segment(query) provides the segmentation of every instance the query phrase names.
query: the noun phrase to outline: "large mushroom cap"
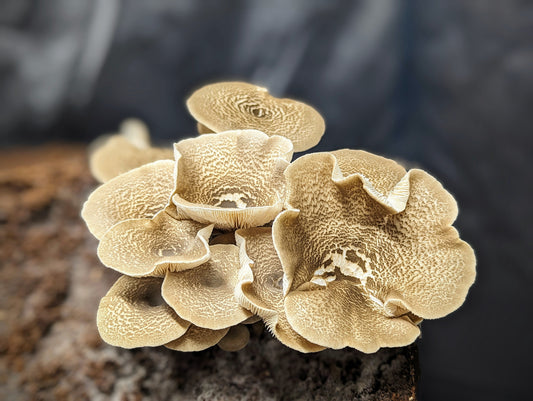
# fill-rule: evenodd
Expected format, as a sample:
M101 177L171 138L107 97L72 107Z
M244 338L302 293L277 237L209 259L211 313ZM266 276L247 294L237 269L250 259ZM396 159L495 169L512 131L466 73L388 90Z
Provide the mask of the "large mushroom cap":
M134 278L122 275L102 299L100 303L97 315L97 324L101 337L109 344L126 348L132 348L146 346L160 346L181 337L188 329L190 323L180 318L160 297L162 279L150 277L146 278Z
M268 135L278 135L286 137L293 142L295 151L300 152L315 146L320 140L325 130L325 122L321 115L312 107L304 103L290 99L281 99L271 96L265 88L242 82L222 82L205 86L194 92L187 101L187 106L192 116L202 125L215 132L239 129L256 129L264 132ZM205 132L203 126L201 132Z
M460 239L456 230L451 226L457 214L457 207L453 198L433 177L421 170L410 170L395 184L380 173L374 178L346 165L341 168L335 155L327 152L302 156L288 167L285 174L288 182L287 208L273 222L274 243L284 269L285 310L289 322L295 331L314 343L334 348L349 346L368 352L382 346L399 346L415 339L419 330L415 325L419 318L431 319L441 317L455 310L462 304L475 276L475 258L471 247ZM395 164L389 164L392 171L388 176L398 178L400 171ZM365 167L372 159L361 163L354 157L353 162ZM354 155L338 155L346 162ZM392 333L402 334L396 339Z

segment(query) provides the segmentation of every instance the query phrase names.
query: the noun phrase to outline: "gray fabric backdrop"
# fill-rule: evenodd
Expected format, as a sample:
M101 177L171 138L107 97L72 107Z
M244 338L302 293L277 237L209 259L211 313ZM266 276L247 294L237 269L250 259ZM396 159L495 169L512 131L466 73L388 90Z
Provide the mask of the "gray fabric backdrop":
M533 140L533 3L528 1L398 0L343 1L339 0L246 1L142 0L1 0L0 5L0 144L4 146L64 139L84 142L116 128L123 117L136 116L146 120L157 140L167 143L194 134L194 123L185 110L184 98L195 88L207 82L238 78L268 86L274 94L302 99L320 109L327 121L326 135L315 151L346 147L360 148L417 163L439 178L456 197L461 208L457 224L463 238L472 244L478 256L478 278L463 307L447 318L423 323L423 338L419 340L422 369L421 400L522 400L532 375L531 308L529 289L533 283L531 213Z

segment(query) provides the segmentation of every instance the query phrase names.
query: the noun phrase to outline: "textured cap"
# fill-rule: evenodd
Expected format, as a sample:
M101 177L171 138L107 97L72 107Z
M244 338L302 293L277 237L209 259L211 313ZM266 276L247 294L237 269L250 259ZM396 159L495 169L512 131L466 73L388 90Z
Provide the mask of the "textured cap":
M311 343L294 331L287 320L284 308L284 301L282 285L283 270L272 240L272 231L270 226L238 230L235 235L240 248L241 270L239 276L239 282L236 288L236 295L241 305L255 313L262 318L270 332L283 344L301 352L313 352L322 351L324 347Z
M277 136L269 137L263 133L253 130L231 131L218 134L206 134L199 137L181 141L175 144L175 151L177 163L176 189L172 199L178 210L196 221L208 224L213 223L216 228L227 230L243 227L260 226L274 219L281 210L285 193L285 181L283 173L292 157L292 144L288 139Z
M265 132L268 136L277 135L284 136L292 141L296 152L304 151L318 144L325 130L325 122L321 115L312 107L304 103L290 99L281 99L271 96L265 88L242 82L222 82L205 86L194 92L187 101L187 106L192 116L203 126L215 132L219 132L237 129L255 129ZM205 133L205 129L199 127L199 133Z
M216 330L226 328L244 321L253 314L240 306L234 295L234 289L237 283L240 265L238 247L234 245L215 245L210 247L211 257L206 263L193 269L179 272L169 272L166 276L162 288L162 294L167 303L183 318L200 327Z
M143 218L151 218L168 205L174 186L174 161L157 161L132 170L114 178L99 187L92 193L84 204L81 214L92 234L99 239L115 224L128 219Z
M167 271L177 271L189 269L200 265L208 260L210 256L208 241L213 225L208 226L189 220L176 220L163 210L151 219L132 219L121 222L112 227L102 238L98 248L98 255L103 264L120 272L132 276L140 276L155 275L164 277Z
M132 348L146 346L160 346L182 336L191 324L182 319L167 305L160 298L162 279L156 278L134 278L122 275L102 299L100 303L97 315L97 326L103 340L112 345L127 348Z
M300 334L314 343L335 348L349 345L365 351L377 346L392 346L416 337L417 328L403 330L405 338L394 340L383 325L383 339L390 338L391 343L349 343L347 336L344 343L339 343L339 334L329 340L318 340L325 328L317 323L311 328L307 326L312 318L305 313L318 313L318 304L329 305L321 321L328 326L338 318L346 330L356 332L354 327L372 327L357 320L373 315L367 311L373 310L392 321L401 320L400 325L416 323L421 318L438 318L450 313L461 305L475 276L475 259L472 249L458 237L457 231L451 226L457 214L457 208L454 200L433 177L421 170L410 170L395 186L393 180L375 180L344 167L351 174L344 175L333 154L319 153L301 157L286 170L288 186L287 207L276 219L273 225L274 244L283 266L286 313L291 326ZM330 302L344 303L353 300L349 309L339 307L337 317L330 315L335 308ZM407 195L395 196L395 191L402 181L409 190ZM361 309L357 316L345 317L347 310L356 310ZM400 198L404 204L401 208L393 207L401 203L393 201ZM371 338L360 333L358 339ZM345 325L343 321L351 321L354 326ZM381 194L376 188L390 191ZM327 330L339 330L338 326Z

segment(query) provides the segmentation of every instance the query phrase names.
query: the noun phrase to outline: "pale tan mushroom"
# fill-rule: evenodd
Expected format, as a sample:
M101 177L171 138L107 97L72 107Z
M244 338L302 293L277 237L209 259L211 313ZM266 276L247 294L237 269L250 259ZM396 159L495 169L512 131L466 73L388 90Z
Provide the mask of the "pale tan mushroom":
M262 318L269 331L285 345L302 352L316 352L325 349L308 341L292 329L287 319L284 308L284 301L282 285L283 270L272 241L272 229L268 227L256 227L258 228L242 229L237 231L235 236L240 249L241 270L239 276L239 282L235 290L237 298L242 306L255 313Z
M165 160L147 164L116 177L102 185L93 192L83 206L81 214L92 234L99 239L115 224L128 219L141 218L151 218L167 206L174 187L174 162Z
M222 82L205 86L194 92L187 101L187 107L192 116L202 125L215 132L239 129L255 129L265 132L268 136L277 135L284 136L292 141L296 152L304 151L318 144L325 130L325 122L321 115L312 107L304 103L290 99L282 99L271 96L265 88L242 82Z
M208 260L210 256L208 241L214 225L209 226L189 220L176 220L164 209L151 219L132 219L121 222L113 226L101 239L98 249L98 256L104 265L130 276L165 276L167 271L179 271L189 269L200 265Z
M228 332L231 329L227 328L216 330L206 329L191 325L185 334L172 342L165 344L166 347L177 351L188 352L195 352L202 351L217 344Z
M379 181L378 177L364 177L356 172L343 169L353 174L343 175L334 155L327 152L304 156L293 163L286 171L288 183L287 209L277 217L273 225L274 243L284 270L285 307L289 324L310 342L334 348L349 346L368 352L382 346L396 346L409 343L417 337L418 329L413 323L422 318L429 319L441 317L455 310L462 304L475 276L475 256L469 245L459 239L457 231L451 226L457 214L457 208L454 200L433 177L421 170L410 170L398 183ZM409 189L407 196L402 195L403 208L396 207L401 202L389 201L402 181ZM388 195L376 193L379 186L390 191Z
M239 324L230 328L228 332L218 343L218 345L222 350L230 352L234 352L238 351L242 349L248 344L250 337L250 333L247 327L243 324Z
M200 123L197 123L197 130L199 134L202 134L213 133L215 132L204 125Z
M89 164L91 172L98 181L104 183L117 176L133 169L158 160L173 159L173 152L172 148L158 148L150 146L150 139L148 130L144 123L139 120L133 119L128 119L122 123L119 134L103 138L98 138L92 148L89 159Z
M242 322L251 316L251 312L241 307L234 296L234 289L237 282L240 265L239 260L239 248L234 245L219 245L210 246L211 258L203 264L193 269L177 272L167 272L162 288L162 295L168 304L173 307L179 316L197 326L214 330L226 328Z
M224 230L262 225L272 220L282 210L285 191L285 183L283 172L288 165L292 155L292 145L290 141L280 136L269 137L263 133L253 130L243 130L212 134L206 134L196 138L183 140L175 144L175 150L177 165L176 190L172 198L177 210L196 221L207 224L214 223L215 227Z
M173 309L164 303L160 298L162 279L156 278L133 278L122 275L102 299L100 303L97 315L97 324L99 332L103 340L111 345L129 348L148 346L160 346L176 339L184 335L191 324L180 318Z

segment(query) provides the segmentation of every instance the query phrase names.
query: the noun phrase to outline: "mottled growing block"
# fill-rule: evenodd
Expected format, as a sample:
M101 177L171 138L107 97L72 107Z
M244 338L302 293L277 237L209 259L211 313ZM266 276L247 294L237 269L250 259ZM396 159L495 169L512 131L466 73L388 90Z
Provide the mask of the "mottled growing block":
M96 312L99 300L111 287L119 274L102 267L96 256L97 242L86 229L79 216L80 207L87 194L96 184L90 177L83 147L48 147L0 153L0 290L1 317L0 322L0 392L8 400L80 400L107 399L136 400L144 399L163 400L352 400L414 400L418 376L417 345L401 348L383 349L374 354L363 354L353 350L328 350L314 354L303 354L287 348L256 324L251 326L251 340L247 347L237 352L226 352L216 347L196 353L180 353L163 347L128 350L104 345L96 330ZM174 345L201 348L201 344L195 343Z

